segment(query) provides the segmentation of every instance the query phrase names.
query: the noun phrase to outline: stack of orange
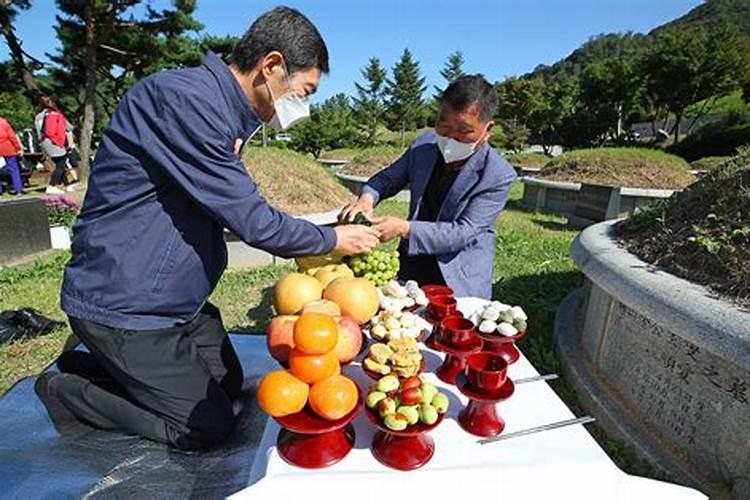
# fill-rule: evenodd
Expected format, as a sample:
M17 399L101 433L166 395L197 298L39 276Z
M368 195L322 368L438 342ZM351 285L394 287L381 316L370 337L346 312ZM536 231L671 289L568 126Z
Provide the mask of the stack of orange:
M289 357L289 370L278 370L268 373L260 383L256 396L261 408L272 417L280 417L299 412L309 403L310 409L323 418L330 420L340 419L355 408L358 398L358 393L355 383L350 379L340 374L340 365L334 350L338 340L338 326L333 317L325 313L309 312L301 315L295 322L293 334L295 346Z

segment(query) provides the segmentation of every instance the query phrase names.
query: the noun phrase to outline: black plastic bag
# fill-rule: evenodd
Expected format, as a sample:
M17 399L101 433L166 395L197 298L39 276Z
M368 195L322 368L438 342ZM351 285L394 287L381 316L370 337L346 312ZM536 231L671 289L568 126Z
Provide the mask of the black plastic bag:
M30 308L23 308L18 310L8 310L0 313L0 344L22 339L29 339L48 334L66 325L62 322L45 317L37 310Z

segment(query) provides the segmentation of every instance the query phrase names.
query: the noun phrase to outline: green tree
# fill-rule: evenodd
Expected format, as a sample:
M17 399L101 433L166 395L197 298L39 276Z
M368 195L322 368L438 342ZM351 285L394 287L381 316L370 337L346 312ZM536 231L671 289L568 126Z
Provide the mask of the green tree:
M17 132L24 128L29 128L33 127L34 110L31 100L27 98L27 94L25 86L21 79L18 75L12 62L0 63L0 81L5 82L1 90L0 88L0 117L8 119Z
M455 51L449 55L447 60L443 68L440 72L441 75L449 84L465 74L463 67L465 61L461 51Z
M415 128L419 111L423 104L422 96L425 90L425 78L421 76L419 65L408 49L404 49L401 58L392 68L393 79L387 79L387 93L388 97L387 106L392 128L397 127L401 133L401 147L405 146L405 133L407 129L411 130Z
M560 132L565 119L573 113L578 93L577 83L575 79L559 75L555 76L538 75L530 78L509 78L496 86L500 104L498 114L499 119L527 128L530 132L530 138L540 143L548 154L554 142L560 139Z
M655 113L670 113L674 118L673 132L675 144L679 141L680 127L687 107L698 101L704 101L704 106L695 114L693 123L710 110L716 99L738 88L747 69L746 50L746 38L742 38L734 27L726 25L707 28L700 25L687 29L671 29L658 32L642 59L642 72L647 75L646 91Z
M592 123L596 123L595 130L591 135L596 136L607 134L620 139L629 124L631 118L640 105L644 88L644 80L635 53L630 53L591 62L584 68L580 80L580 102L583 108L589 113Z
M40 91L33 74L34 69L38 69L42 64L23 50L21 41L17 37L15 33L14 24L15 19L20 11L29 9L31 6L31 0L0 0L0 29L8 47L16 73L20 76L23 83L28 94L33 98L39 95Z
M105 112L113 110L121 97L136 80L160 69L174 67L200 60L200 43L186 35L203 27L192 17L196 7L195 0L173 0L173 8L157 11L149 5L145 5L145 13L136 18L136 7L140 7L142 0L55 0L62 15L57 16L56 30L61 46L59 52L51 57L56 66L51 72L55 82L55 94L80 121L79 141L82 159L80 166L82 175L87 175L92 143L97 122L101 124L107 120Z
M465 60L461 51L455 51L449 55L440 72L441 76L446 80L447 84L451 83L461 76L465 74L463 67ZM440 97L444 89L434 86L435 92L434 99L439 100Z
M369 146L373 145L376 139L378 125L382 120L385 110L386 77L387 73L377 57L369 58L368 65L360 71L365 82L355 84L357 95L354 99L354 116L364 145Z
M530 133L528 129L514 120L510 119L506 120L500 120L492 130L490 137L490 142L493 147L507 151L518 152L527 146Z
M344 94L336 94L318 106L312 106L310 119L304 121L294 126L290 131L292 137L291 146L294 150L311 154L317 158L323 151L333 149L353 146L356 141L357 131L351 104L349 98Z
M32 128L33 124L34 110L27 99L21 91L4 91L0 93L0 116L8 120L17 132L25 128Z
M219 36L205 35L199 42L199 53L201 57L209 51L216 53L221 58L226 62L229 63L229 58L233 49L239 38L235 36ZM191 64L187 61L180 61L186 64Z

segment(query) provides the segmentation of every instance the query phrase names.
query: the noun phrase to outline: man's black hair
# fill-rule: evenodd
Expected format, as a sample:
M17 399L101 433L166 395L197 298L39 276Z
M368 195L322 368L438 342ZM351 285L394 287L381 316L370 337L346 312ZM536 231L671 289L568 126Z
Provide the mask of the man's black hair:
M317 29L310 20L297 10L288 7L280 6L260 15L234 47L231 57L231 62L238 67L240 71L247 73L255 67L258 62L270 52L277 51L283 55L289 73L312 68L317 68L323 73L329 73L328 51L326 45Z
M441 104L446 104L456 111L464 111L473 105L477 105L482 121L487 122L491 120L496 113L498 105L498 99L494 87L480 74L474 75L466 75L459 77L450 84L443 92L441 98Z

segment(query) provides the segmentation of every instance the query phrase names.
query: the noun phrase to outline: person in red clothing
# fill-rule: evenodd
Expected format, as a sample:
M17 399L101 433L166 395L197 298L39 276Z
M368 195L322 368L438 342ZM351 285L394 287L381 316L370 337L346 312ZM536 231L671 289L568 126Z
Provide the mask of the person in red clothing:
M35 126L43 149L48 158L54 162L55 168L51 176L46 192L48 194L62 194L68 183L65 176L68 164L69 153L73 147L72 125L68 122L64 114L57 104L55 100L48 96L40 96L39 101L40 112L35 116ZM71 185L66 190L71 191Z
M0 155L3 159L4 166L0 170L0 174L4 171L9 172L15 194L21 194L24 192L20 166L18 157L23 154L23 149L10 123L4 118L0 116ZM2 182L0 179L0 196L2 193Z

